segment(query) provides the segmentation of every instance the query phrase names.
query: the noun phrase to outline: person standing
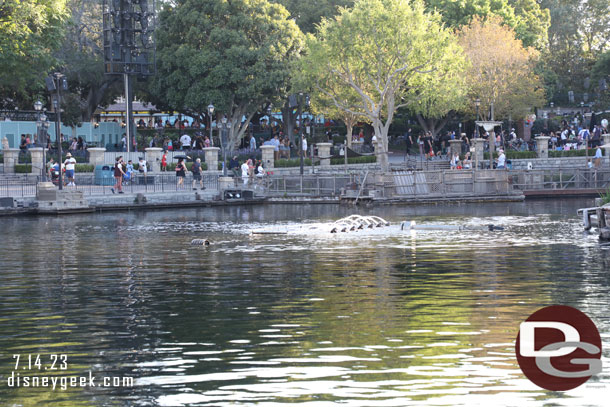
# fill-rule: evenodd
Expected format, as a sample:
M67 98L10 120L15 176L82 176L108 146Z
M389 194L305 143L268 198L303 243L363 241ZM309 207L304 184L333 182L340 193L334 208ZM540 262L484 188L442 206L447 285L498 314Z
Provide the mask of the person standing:
M131 181L134 173L134 167L132 161L133 160L128 160L128 162L125 169L125 176L123 177L126 185Z
M161 161L161 171L167 171L167 154L164 150Z
M245 186L248 184L249 174L249 167L247 161L245 161L241 166L241 175L243 183L244 187Z
M190 150L191 148L191 138L188 134L185 133L180 137L180 141L182 148L183 151Z
M601 146L598 144L596 148L596 150L594 158L594 163L595 169L599 169L601 168L602 154Z
M301 142L302 146L302 149L301 147L303 157L306 158L307 158L307 147L308 149L306 137L303 133Z
M249 141L249 147L251 151L255 151L256 149L256 140L253 134L252 134Z
M144 158L145 157L139 157L138 169L139 173L143 174L145 178L147 175L147 164Z
M506 157L503 150L501 148L499 151L499 154L497 162L497 169L505 169L506 167Z
M121 194L123 193L122 188L122 179L125 174L124 170L123 169L123 161L122 156L118 156L116 160L114 168L114 176L116 181L114 187L110 189L114 195L116 189L120 195Z
M184 160L183 158L179 158L175 169L178 180L177 186L182 186L184 182L184 180L186 173L186 165L184 164Z
M201 159L197 158L193 164L191 169L193 176L192 186L193 190L196 190L195 184L197 180L198 181L200 185L201 190L205 189L203 185L202 176L202 170Z
M76 162L75 158L72 157L71 153L67 153L66 155L66 159L64 162L64 166L66 170L66 177L68 180L68 186L75 186L74 180L75 166Z

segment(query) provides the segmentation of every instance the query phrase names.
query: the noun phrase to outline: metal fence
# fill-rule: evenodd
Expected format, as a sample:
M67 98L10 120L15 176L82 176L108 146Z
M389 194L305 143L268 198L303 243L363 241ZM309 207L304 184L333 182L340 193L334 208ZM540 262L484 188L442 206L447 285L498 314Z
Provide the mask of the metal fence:
M173 174L136 175L132 180L123 182L122 189L125 193L182 192L192 191L194 185L199 191L200 185L199 181L193 182L192 174L189 173L184 179L183 184L179 184L178 178ZM112 189L114 188L115 178L97 178L92 174L79 175L78 172L75 177L75 186L65 185L64 190L77 191L82 191L85 196L106 195L113 194ZM27 179L12 179L0 180L0 197L11 197L15 198L32 197L36 196L38 179L29 176ZM202 177L203 185L207 190L218 190L218 176L204 174ZM115 188L115 193L119 192Z
M481 170L449 170L447 171L397 171L393 172L395 187L395 196L402 197L433 198L441 197L507 195L513 193L509 183L509 176L507 171Z
M606 169L602 170L588 169L557 169L555 170L533 170L510 172L510 180L513 188L521 191L534 190L574 190L597 189L604 189L610 187L610 170Z
M15 179L4 179L0 180L0 197L11 197L15 198L30 197L36 196L37 179L35 180L30 178L24 179L17 178Z
M291 196L330 197L340 196L342 189L355 189L361 184L362 180L363 174L347 174L327 174L296 176L285 175L270 176L261 180L256 180L252 183L255 190L260 190L268 196L284 197Z

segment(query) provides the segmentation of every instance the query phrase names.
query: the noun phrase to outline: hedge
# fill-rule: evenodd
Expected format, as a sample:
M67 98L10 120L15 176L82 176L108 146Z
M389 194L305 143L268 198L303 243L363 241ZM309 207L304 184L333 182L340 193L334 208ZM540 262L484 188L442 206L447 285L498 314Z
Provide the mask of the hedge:
M528 159L537 158L537 153L533 151L516 151L510 150L505 152L506 158L509 159ZM489 158L489 152L485 152L484 155L484 159L488 160ZM498 153L496 150L494 153L494 158L498 158Z
M15 173L31 173L32 171L32 165L30 164L16 164L15 167Z
M75 167L75 172L80 173L87 173L94 172L94 165L90 164L76 164Z
M588 153L587 154L587 150L579 150L557 151L549 151L549 157L553 158L564 157L584 157L588 155L589 157L593 157L595 155L596 149L589 149ZM604 153L603 149L602 151L602 155Z
M300 158L296 159L280 159L275 161L274 164L274 168L279 168L300 167ZM311 166L311 159L304 159L304 166ZM320 163L316 163L317 166Z
M360 164L375 163L376 161L376 156L372 155L370 156L348 157L348 164ZM343 158L332 158L331 161L331 165L341 165L345 163L345 159Z

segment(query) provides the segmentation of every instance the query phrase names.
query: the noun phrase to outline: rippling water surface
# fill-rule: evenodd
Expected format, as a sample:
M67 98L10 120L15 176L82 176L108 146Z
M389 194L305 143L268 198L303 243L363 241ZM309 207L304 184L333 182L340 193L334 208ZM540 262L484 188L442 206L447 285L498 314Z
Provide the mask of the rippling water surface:
M278 406L290 403L313 407L340 406L605 405L610 381L610 280L610 250L600 246L596 236L584 234L575 211L590 201L524 203L425 207L350 208L325 205L205 208L141 213L114 213L80 216L0 219L2 233L0 275L0 406L220 406L241 405ZM521 373L513 351L519 323L540 307L553 304L571 305L588 314L598 326L604 343L604 372L577 389L564 393L544 391L530 383ZM421 223L494 224L506 227L503 232L434 232L400 233L396 229L340 235L312 234L251 236L250 229L290 227L305 222L332 221L352 213L375 214L395 223L409 219ZM20 376L86 375L135 378L134 387L71 387L59 390L8 387L7 379L14 374L15 356L41 355L42 369L18 367ZM67 354L67 370L44 370L53 354ZM205 237L213 243L208 247L191 247L190 240Z

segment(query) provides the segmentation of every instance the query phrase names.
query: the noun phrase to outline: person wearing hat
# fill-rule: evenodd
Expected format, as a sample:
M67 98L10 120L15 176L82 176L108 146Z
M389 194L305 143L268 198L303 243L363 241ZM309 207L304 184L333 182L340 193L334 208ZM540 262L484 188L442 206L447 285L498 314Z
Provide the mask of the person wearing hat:
M66 155L66 160L64 161L65 173L66 177L68 181L67 185L70 186L75 186L74 179L75 166L76 162L75 158L72 157L71 153L68 152Z
M506 157L504 153L503 149L499 149L499 152L498 150L499 155L497 161L497 169L502 169L506 168Z
M122 179L125 174L125 173L123 169L123 161L122 156L118 156L115 160L116 160L114 168L114 175L116 182L114 186L111 190L114 195L115 191L115 187L117 189L116 190L119 194L123 194L122 187Z

